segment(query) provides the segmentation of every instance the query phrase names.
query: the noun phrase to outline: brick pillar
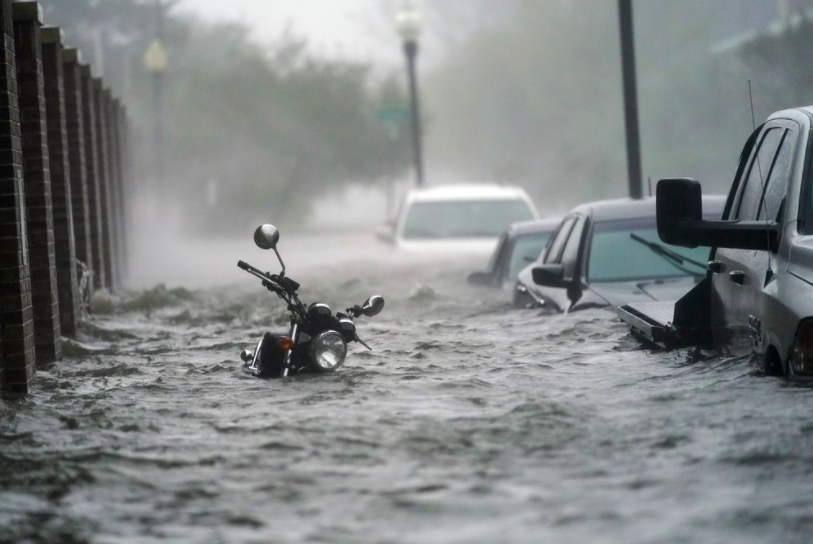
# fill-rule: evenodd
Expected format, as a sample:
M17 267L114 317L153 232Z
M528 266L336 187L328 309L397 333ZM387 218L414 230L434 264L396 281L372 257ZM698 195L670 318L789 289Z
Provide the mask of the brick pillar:
M98 157L99 179L99 196L101 203L102 235L101 239L104 249L104 257L103 262L106 284L112 291L115 285L115 277L113 271L114 242L111 221L111 179L110 156L108 142L108 119L106 102L109 91L105 89L103 79L94 77L94 104L96 115L96 136Z
M93 287L98 288L103 288L107 286L105 271L103 265L105 258L103 242L102 201L100 194L100 181L97 139L95 96L92 73L90 65L81 65L82 109L85 132L84 147L90 215L90 234L92 250L92 260L89 264L93 274Z
M67 48L63 51L65 96L65 112L68 143L68 153L72 202L73 223L76 251L76 259L91 269L93 260L91 233L91 218L85 154L85 132L82 106L84 102L82 91L80 67L81 57L80 52L74 48Z
M62 31L57 27L44 27L42 31L42 46L48 137L54 226L54 233L61 332L63 336L75 337L80 305L76 267L75 238L72 209L72 188L70 182L70 166L68 158L68 147L65 106Z
M118 135L120 154L120 209L122 214L120 219L122 244L122 276L126 280L129 269L129 252L130 242L129 229L131 224L130 217L130 208L128 204L133 195L131 155L129 124L126 108L119 102L118 113Z
M27 244L21 132L11 0L0 0L0 36L3 44L0 48L0 332L2 353L0 359L0 391L5 394L26 394L34 377L35 366L34 330Z
M61 359L61 332L59 311L53 224L51 187L44 90L41 36L41 8L37 2L13 2L12 7L22 132L23 157L33 313L34 317L37 364L49 363Z
M113 264L117 287L121 287L123 270L122 261L123 240L121 219L123 214L121 195L121 154L118 127L119 123L118 116L119 102L112 95L108 96L107 105L108 131L108 145L111 168L111 227L113 234L114 245Z

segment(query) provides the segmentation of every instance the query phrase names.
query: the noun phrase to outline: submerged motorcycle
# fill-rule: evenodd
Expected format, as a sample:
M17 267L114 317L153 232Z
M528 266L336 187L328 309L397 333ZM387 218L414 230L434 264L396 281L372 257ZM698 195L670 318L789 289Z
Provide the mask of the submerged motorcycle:
M257 377L278 378L307 373L320 373L333 372L341 366L346 358L348 344L355 341L370 349L358 336L353 318L362 316L373 317L382 311L385 302L382 296L371 296L362 306L356 305L347 309L345 313L337 312L334 316L328 305L323 303L313 303L306 307L299 299L297 294L300 284L285 275L285 266L277 249L279 230L272 225L266 224L257 228L254 234L254 240L257 246L265 250L273 249L282 267L280 274L265 273L243 261L238 261L238 267L262 280L262 285L285 301L291 316L291 326L289 331L280 333L266 332L254 351L244 350L241 354L245 371Z

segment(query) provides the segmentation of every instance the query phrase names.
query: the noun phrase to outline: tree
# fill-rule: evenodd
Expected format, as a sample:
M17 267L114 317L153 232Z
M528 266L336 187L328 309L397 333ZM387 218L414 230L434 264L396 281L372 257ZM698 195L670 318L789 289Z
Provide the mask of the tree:
M161 195L159 200L182 212L195 232L216 233L243 232L247 222L272 218L278 223L301 221L316 197L350 183L372 183L405 169L408 161L406 137L392 143L387 130L374 117L383 100L406 103L402 90L375 76L366 63L317 58L309 53L307 41L285 34L270 50L250 40L248 28L232 24L207 24L191 17L168 13L166 19L166 40L170 55L164 125L166 129L165 156L166 183L159 186L146 179L141 183ZM129 71L129 76L113 74L112 79L132 82L126 90L131 111L143 134L152 134L152 81L139 60L155 33L154 3L136 0L49 0L48 12L77 42L92 50L102 28L106 37L105 54L118 54L119 64Z

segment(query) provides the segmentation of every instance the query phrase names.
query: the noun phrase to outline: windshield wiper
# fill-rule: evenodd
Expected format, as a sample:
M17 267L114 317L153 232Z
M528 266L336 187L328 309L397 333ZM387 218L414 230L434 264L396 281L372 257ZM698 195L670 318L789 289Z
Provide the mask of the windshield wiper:
M630 238L644 245L656 254L660 256L676 267L691 275L698 276L702 275L684 268L684 264L691 264L705 271L708 265L684 256L677 252L669 249L662 245L654 242L651 242L639 236L634 233L630 233Z

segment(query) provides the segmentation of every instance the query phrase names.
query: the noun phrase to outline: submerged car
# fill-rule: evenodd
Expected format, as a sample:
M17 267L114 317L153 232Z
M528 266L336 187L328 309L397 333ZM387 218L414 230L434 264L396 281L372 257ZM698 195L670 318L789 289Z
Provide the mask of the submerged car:
M488 184L470 185L443 185L411 190L405 198L395 221L379 233L379 238L401 250L442 254L470 254L487 256L492 252L500 235L509 224L537 218L537 211L527 194L522 188Z
M578 206L565 216L539 262L530 265L520 272L513 298L516 307L540 305L558 312L567 312L594 307L616 307L627 302L662 300L674 300L690 290L704 277L708 250L670 246L659 242L656 225L656 205L654 197L639 200L625 199L593 202ZM717 219L721 216L726 201L721 195L704 198L706 217Z
M529 221L511 224L502 234L489 262L486 272L474 272L467 278L470 284L511 290L515 285L519 272L530 263L537 259L560 222L561 218L553 218L534 221Z
M658 182L658 230L662 240L682 246L711 248L704 281L678 301L656 304L630 304L619 309L619 314L631 327L634 335L650 343L669 348L690 345L705 345L736 355L746 356L767 374L779 374L798 381L813 381L813 181L810 167L813 160L813 106L776 112L748 138L742 151L724 216L719 222L704 219L706 203L698 181L690 179L669 179Z

